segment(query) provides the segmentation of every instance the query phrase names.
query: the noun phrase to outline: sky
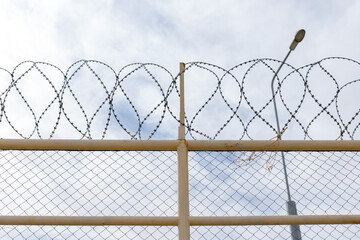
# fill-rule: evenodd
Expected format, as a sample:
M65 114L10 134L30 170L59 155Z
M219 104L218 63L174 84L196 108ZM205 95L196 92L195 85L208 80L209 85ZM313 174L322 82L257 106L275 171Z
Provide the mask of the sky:
M360 55L360 51L357 47L360 35L357 24L360 20L358 14L360 3L355 1L267 1L117 1L0 1L0 27L3 33L0 39L0 66L10 72L20 63L27 60L52 63L65 73L72 64L81 59L96 60L106 63L117 72L127 64L140 62L144 63L149 62L158 64L164 67L175 77L179 71L179 62L206 62L228 69L245 61L260 58L283 59L296 32L300 29L306 29L306 36L286 61L295 67L300 67L326 57L341 56L358 60ZM187 83L187 116L190 120L210 95L213 89L201 87L211 81L204 80L208 75L194 75ZM70 84L78 83L78 90L74 90L77 96L86 89L89 94L80 101L87 113L88 122L96 111L91 101L97 99L99 103L105 99L100 93L94 95L98 88L102 88L98 81L92 85L83 77L83 82L72 80ZM48 91L49 85L43 81L38 84L31 79L27 88L23 79L20 85L25 97L33 108L40 106L44 109L51 99L42 99L28 100L36 91L41 92ZM161 96L154 97L154 91L147 88L139 95L125 78L124 84L130 99L137 109L142 108L144 99L149 96L157 100L147 105L156 106ZM75 115L80 111L78 106L68 117L74 120L74 129L85 123L85 117ZM158 138L164 138L168 133L177 134L175 129L164 124L163 129L159 129ZM98 71L107 71L106 80L110 92L110 85L115 81L110 69ZM21 117L11 114L14 109L6 108L10 121L15 122ZM171 81L169 74L160 84L165 92ZM327 132L325 128L316 138L336 138L336 134L324 137ZM118 131L114 129L108 131L108 137L117 138L129 137L129 134L111 136L111 132ZM61 82L63 77L59 70L51 80ZM267 119L271 116L271 125L275 125L273 111L269 106ZM140 123L152 109L147 109L140 113ZM270 129L268 133L257 138L267 139L275 133ZM254 90L263 84L258 81L252 81ZM271 74L257 76L270 82ZM94 127L96 121L105 122L98 114L92 123ZM130 125L126 131L133 135L137 132ZM73 98L69 96L70 102L66 106L77 106ZM16 94L13 89L6 102L9 107L12 95ZM200 116L192 126L200 131L202 126L194 127L201 120ZM50 126L41 137L51 135ZM210 113L200 113L205 119L209 119ZM157 120L146 119L147 123L154 125ZM20 67L15 72L19 77L23 73ZM21 119L21 125L26 129L33 128L23 125L24 113ZM92 138L101 138L102 129ZM292 93L298 87L290 86L288 92ZM151 131L147 132L142 138L151 137ZM223 133L223 139L232 135L230 130L228 134ZM256 92L254 100L264 93ZM23 107L31 119L31 114L21 102ZM45 121L45 116L41 122L54 122L54 119ZM83 118L81 123L76 124L77 118ZM70 68L69 77L76 70ZM226 122L226 117L215 121ZM215 131L208 134L212 137L216 135ZM30 131L22 136L32 136ZM209 85L216 87L216 80ZM109 128L116 121L111 119ZM237 93L228 93L232 98ZM37 119L42 111L38 109ZM259 134L255 133L249 138L253 138ZM126 107L131 110L129 103ZM288 115L280 118L287 119ZM340 70L333 66L333 70ZM132 112L135 119L136 112ZM275 70L278 63L273 66ZM289 138L294 138L295 133ZM210 128L213 122L209 122ZM178 109L173 111L177 114Z
M108 137L118 139L129 138L127 131L139 138L147 139L157 125L163 110L161 90L166 91L172 79L179 72L179 62L206 62L228 69L249 60L263 58L283 59L296 32L300 29L306 29L306 36L286 61L295 67L300 67L327 57L340 56L360 61L359 38L360 2L355 0L303 1L288 0L218 1L201 0L195 1L163 1L67 0L51 1L1 0L0 5L0 67L14 73L15 78L20 76L33 64L28 62L16 67L19 63L29 60L49 63L58 66L38 65L51 78L52 88L36 71L27 74L17 85L33 112L31 112L13 86L6 96L6 111L8 119L3 116L0 125L1 137L66 138L81 138L81 132L92 138L101 138L105 130ZM2 203L10 214L23 204L26 211L38 211L28 206L30 199L40 205L42 196L33 195L32 191L53 194L44 202L50 209L39 207L46 214L56 211L66 214L78 214L71 208L72 200L85 212L83 200L91 207L100 204L105 213L114 209L103 203L108 199L106 194L99 194L100 199L94 199L91 183L109 181L106 189L123 187L130 191L136 182L143 185L140 190L129 197L144 197L144 202L134 207L141 209L149 204L141 190L152 190L158 187L138 180L163 165L155 161L160 160L174 167L173 159L163 154L146 157L141 161L134 156L119 156L124 162L130 162L130 166L117 166L118 162L111 155L105 160L107 169L115 170L102 179L92 182L87 179L103 172L103 165L92 166L92 162L101 158L96 155L69 157L70 153L49 155L39 152L32 153L32 162L24 156L24 161L17 159L17 155L2 151L8 162L4 166L6 183L3 187L7 197ZM219 157L214 152L215 157L195 154L193 160L203 159L202 163L192 167L193 175L191 184L194 203L208 214L212 209L200 204L208 191L215 193L220 202L218 210L221 214L232 206L231 214L243 205L249 206L249 213L263 208L261 204L285 194L284 189L277 187L283 182L280 163L276 164L273 175L263 177L264 165L260 164L257 169L249 168L244 171L251 176L258 174L255 180L268 197L253 191L253 182L246 181L249 190L238 192L238 179L243 176L242 168L237 168L235 159L240 156L224 157L232 163L218 163ZM202 71L204 66L222 75L222 70L210 65L186 65L192 68L186 71L186 108L189 122L217 87L216 78L208 71ZM359 109L358 103L352 104L359 91L358 84L344 85L348 82L359 78L359 65L330 61L328 66L343 88L338 104L345 123L349 121ZM221 99L218 91L210 102L193 122L193 127L213 137L231 115L231 111ZM304 189L322 177L316 175L313 180L301 179L304 183L296 190L296 183L308 168L317 173L323 171L331 175L328 179L332 180L335 175L328 171L336 165L314 168L308 157L293 157L293 179L295 200L302 199L304 193L310 198L318 195L322 204L327 200L322 191L325 184L316 189ZM273 72L264 72L259 63L246 79L244 87L248 101L258 110L266 103L270 96L269 85ZM99 108L100 103L104 101L116 80L115 74L124 77L139 66L128 63L157 63L146 67L160 80L157 86L143 69L123 79L122 86L127 94L128 99L117 89L114 99L116 113L120 120L125 122L126 131L118 134L120 128L113 113L108 125L104 126L109 113L106 104ZM336 87L331 79L324 77L317 67L309 76L312 92L324 104L330 101L336 91ZM327 114L322 114L310 127L310 136L319 139L336 139L338 132L328 131L337 127ZM302 97L302 80L295 76L284 82L283 97L293 111ZM274 132L257 117L249 129L250 136L244 138L268 139L275 136ZM43 112L55 97L63 83L65 74L69 78L71 89L65 88L63 106L67 115L62 114L57 130L53 128L58 116L58 101L53 102L47 111ZM177 123L167 112L164 122L157 132L157 138L177 138ZM227 76L221 86L229 105L234 108L238 101L238 85ZM308 96L299 115L300 120L308 123L320 110ZM240 139L242 132L233 131L243 127L236 118L221 134L221 139ZM85 66L86 72L76 68L84 63L80 59L97 60L107 64L89 63L96 71L104 82L99 81ZM287 139L303 139L301 129L294 127L297 123L293 120L283 137ZM145 132L141 136L136 132L138 117L142 121L160 101L160 105L144 124ZM0 95L11 81L6 72L0 70ZM242 97L241 115L247 122L253 115ZM271 103L261 114L275 126L273 109ZM175 169L171 168L169 177L167 168L162 172L164 179L176 180ZM289 115L282 106L279 110L282 127ZM285 213L285 197L272 211ZM225 194L218 189L217 181L231 186ZM115 181L121 171L131 173L119 182ZM360 118L356 115L350 130L356 129ZM171 107L174 114L178 113L177 101L173 101ZM316 203L311 208L322 214L329 209L318 209ZM93 116L90 135L85 125ZM34 127L34 115L41 124L41 129ZM86 191L90 196L71 194L77 191ZM12 234L30 234L30 228ZM275 70L280 63L267 61ZM128 198L116 196L120 205ZM81 238L82 231L71 230L69 235L80 234ZM282 77L292 69L285 65ZM140 166L139 177L133 172L136 166ZM131 80L144 78L148 79L140 83ZM123 213L117 207L113 214L118 215ZM215 175L221 167L225 169L219 176ZM253 233L265 234L254 227ZM238 67L239 74L244 74L244 68ZM356 177L345 183L355 184ZM72 171L78 173L70 177L66 174ZM335 101L331 110L336 116ZM14 191L14 184L21 187L19 191ZM235 205L225 204L229 200L235 201ZM308 207L300 204L300 212ZM176 210L168 208L170 216ZM74 183L79 182L83 185L78 188ZM14 129L8 126L7 121L13 124ZM17 179L10 176L21 174ZM232 168L241 169L231 173ZM201 235L201 229L194 234ZM52 169L60 169L56 174ZM23 134L18 135L14 128ZM228 174L225 180L220 178ZM102 190L96 186L93 190ZM235 196L243 200L234 200ZM84 167L85 162L90 169Z
M132 62L155 62L168 67L177 66L179 62L202 61L209 62L227 67L246 60L265 57L280 59L284 57L296 31L304 28L307 32L306 37L288 62L298 64L309 63L330 56L344 56L358 59L360 50L356 50L357 40L360 36L357 26L359 20L358 12L360 5L358 1L339 1L333 0L324 2L314 1L228 1L113 1L109 0L99 1L6 1L1 1L0 26L3 32L0 44L1 53L0 66L9 70L23 60L45 61L52 63L63 69L78 59L94 59L103 61L116 68Z

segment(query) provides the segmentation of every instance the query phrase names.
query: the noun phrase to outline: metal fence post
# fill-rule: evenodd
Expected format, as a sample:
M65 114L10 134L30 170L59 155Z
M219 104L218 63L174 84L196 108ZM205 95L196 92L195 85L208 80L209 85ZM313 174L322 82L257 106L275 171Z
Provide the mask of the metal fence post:
M190 233L189 210L189 198L188 175L188 149L185 138L185 127L184 125L185 121L184 98L184 78L185 64L180 62L180 125L178 131L178 138L180 142L177 148L178 160L178 209L179 219L178 226L179 240L190 240Z

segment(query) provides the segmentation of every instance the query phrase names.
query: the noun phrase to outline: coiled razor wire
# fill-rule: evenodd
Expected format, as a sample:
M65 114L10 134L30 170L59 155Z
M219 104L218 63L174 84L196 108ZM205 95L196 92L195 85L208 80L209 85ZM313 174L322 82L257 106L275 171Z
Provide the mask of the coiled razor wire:
M0 137L4 138L14 133L24 139L31 138L49 139L60 137L62 132L71 129L73 137L82 139L105 138L111 137L136 139L167 138L177 138L166 131L169 125L181 123L178 116L180 92L178 84L181 73L173 74L163 66L153 63L137 63L129 64L117 71L104 62L92 60L81 60L74 63L65 71L52 64L44 62L25 61L19 64L11 71L0 67ZM270 82L281 62L275 59L263 58L246 61L228 69L210 63L200 62L188 62L184 71L186 91L185 125L189 139L221 139L224 135L228 139L249 139L264 138L261 132L266 132L269 137L276 136L275 117L272 104L275 98L279 99L281 129L283 133L283 139L316 139L322 126L332 139L359 139L359 125L360 101L357 90L360 80L360 63L356 60L340 57L331 57L297 68L287 63L276 77L274 97L270 91ZM350 68L344 71L343 64ZM328 137L320 134L321 140ZM198 80L201 84L195 87ZM202 98L196 101L195 97Z

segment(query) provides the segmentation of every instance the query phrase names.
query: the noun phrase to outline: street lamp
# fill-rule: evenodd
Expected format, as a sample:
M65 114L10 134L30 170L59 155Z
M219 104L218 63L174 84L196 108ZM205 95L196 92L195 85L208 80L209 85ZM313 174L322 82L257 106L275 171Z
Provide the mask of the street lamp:
M274 75L271 84L272 94L274 106L276 120L277 128L278 139L281 140L281 133L277 108L274 89L274 82L280 70L289 56L292 51L296 48L297 44L301 42L303 39L305 35L305 30L301 28L296 34L294 39L291 44L289 48L290 49ZM284 171L286 187L287 190L288 200L286 204L287 205L287 209L288 215L297 215L296 204L295 202L291 200L290 188L289 187L287 172L284 154L285 153L281 152L282 162ZM290 225L290 229L292 238L294 240L301 240L301 234L299 225Z

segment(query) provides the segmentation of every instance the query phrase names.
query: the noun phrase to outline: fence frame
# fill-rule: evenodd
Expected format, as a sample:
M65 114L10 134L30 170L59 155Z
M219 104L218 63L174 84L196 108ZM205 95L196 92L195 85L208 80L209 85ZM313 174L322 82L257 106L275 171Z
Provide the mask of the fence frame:
M189 239L190 235L190 226L213 226L217 225L221 226L240 225L294 225L298 224L302 225L323 224L360 224L360 215L317 215L283 216L248 216L226 217L197 217L189 215L188 164L188 151L360 151L360 140L287 140L263 141L255 140L251 141L221 140L63 140L13 139L0 139L0 150L35 150L48 151L178 151L178 173L179 217L135 217L127 216L79 217L71 216L67 217L63 216L0 216L0 225L82 225L86 226L113 225L154 226L179 226L179 239Z
M338 140L331 141L287 140L260 141L256 140L249 141L239 140L185 140L184 78L185 64L180 62L180 118L178 132L178 140L46 140L12 139L0 139L0 150L8 150L77 151L177 151L178 163L178 216L172 217L164 217L156 216L152 217L116 216L104 216L98 217L80 216L0 216L0 225L64 225L69 226L73 225L90 226L118 225L137 226L177 226L180 240L190 240L190 226L220 226L243 225L303 225L326 224L360 224L360 215L305 215L275 216L206 216L190 216L189 207L189 188L188 151L360 151L360 141Z
M142 217L120 216L107 216L95 217L85 216L81 217L77 216L0 216L0 225L46 225L69 226L178 226L180 221L180 217L161 217L157 216L153 217ZM188 220L190 226L233 226L256 225L304 225L337 224L360 224L360 215L291 215L287 216L244 216L210 217L204 216L200 217L190 216Z

